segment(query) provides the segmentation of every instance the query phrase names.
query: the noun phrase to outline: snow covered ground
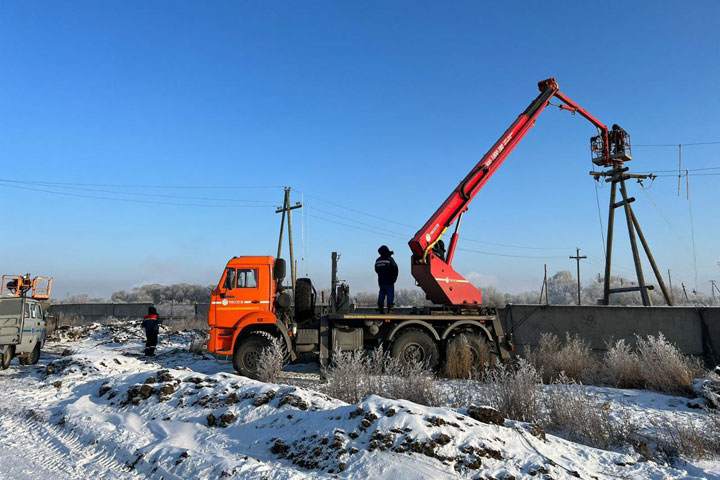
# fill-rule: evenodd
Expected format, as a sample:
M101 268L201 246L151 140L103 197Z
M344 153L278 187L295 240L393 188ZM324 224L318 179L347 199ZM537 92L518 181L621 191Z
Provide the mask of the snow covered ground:
M141 357L142 335L136 324L86 327L79 336L76 329L59 333L57 340L48 342L39 365L25 368L14 361L8 370L0 372L0 470L5 478L21 479L242 478L265 479L346 478L376 479L515 478L720 478L720 461L701 461L667 466L645 461L635 452L608 452L573 443L548 434L544 438L525 424L505 420L504 425L481 422L465 408L429 408L406 401L371 396L353 406L311 390L319 380L312 365L289 366L283 378L297 386L265 384L235 375L230 364L187 351L194 332L163 335L158 356L150 360ZM688 399L632 390L594 389L610 405L621 403L638 419L669 415L681 421L684 417L702 414L688 405ZM456 380L442 384L450 405L461 399L472 399L474 386Z

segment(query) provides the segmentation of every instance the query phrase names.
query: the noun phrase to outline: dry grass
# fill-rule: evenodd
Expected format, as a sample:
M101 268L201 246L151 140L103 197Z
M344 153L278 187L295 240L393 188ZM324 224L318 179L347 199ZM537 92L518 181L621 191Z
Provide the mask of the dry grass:
M701 418L695 419L689 417L683 422L678 422L677 419L670 420L666 418L659 419L655 418L649 420L656 432L649 439L656 447L657 451L665 460L672 461L680 458L703 459L714 459L720 454L720 414L716 411L706 411L707 415Z
M416 362L404 364L391 357L380 347L369 354L360 350L351 352L337 350L333 352L332 362L326 373L327 382L321 390L331 396L350 403L357 403L368 395L374 394L393 399L404 399L428 406L439 406L442 402L434 372L426 366Z
M563 375L572 381L587 384L604 384L620 388L643 388L667 394L692 395L692 380L705 375L700 361L684 355L660 333L656 336L636 337L636 348L632 349L623 339L610 344L600 363L595 360L588 343L577 336L568 335L563 342L555 334L543 333L540 338L538 345L532 349L525 347L525 357L541 375L543 382L549 384L555 382Z
M620 412L620 419L616 419L611 411L612 406L602 401L583 386L562 375L545 395L545 406L544 427L561 435L565 438L597 448L605 449L629 443L637 432L637 428L631 423L629 415L624 409Z
M467 380L473 378L476 374L472 350L466 336L462 334L449 344L446 355L446 359L443 371L444 377L455 379L463 379ZM489 351L487 356L489 357Z
M534 350L526 347L525 356L540 374L545 383L551 383L559 378L562 373L571 380L588 383L596 379L598 368L598 362L593 358L589 344L578 336L567 334L564 343L554 334L550 333L542 333L538 345Z

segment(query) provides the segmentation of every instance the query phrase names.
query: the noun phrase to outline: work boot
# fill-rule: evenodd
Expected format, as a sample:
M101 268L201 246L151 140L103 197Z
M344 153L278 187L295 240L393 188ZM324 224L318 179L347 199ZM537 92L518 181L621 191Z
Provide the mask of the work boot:
M389 314L394 313L393 310L394 304L390 303L388 305L387 313Z
M382 303L378 303L378 313L383 314L384 314L384 304Z

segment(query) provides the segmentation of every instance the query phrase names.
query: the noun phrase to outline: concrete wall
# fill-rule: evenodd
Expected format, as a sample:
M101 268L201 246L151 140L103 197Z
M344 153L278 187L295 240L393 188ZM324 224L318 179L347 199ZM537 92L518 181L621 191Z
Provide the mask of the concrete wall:
M105 304L58 304L52 305L49 309L49 313L62 321L68 319L76 319L85 322L91 322L95 321L100 322L110 317L128 319L141 319L146 316L151 303L116 304L109 303Z
M635 335L646 336L661 333L671 342L677 345L685 354L703 356L715 364L720 360L720 307L697 308L693 307L650 307L598 306L553 306L531 305L509 305L500 311L506 330L513 333L515 342L521 352L525 345L536 346L541 334L547 332L554 333L563 338L566 332L578 335L588 341L594 350L603 351L607 341L623 339L634 345Z
M93 323L105 323L112 318L124 320L141 320L146 316L151 303L108 303L104 304L57 304L50 307L48 312L51 316L51 320L48 324L48 328L52 329L65 325L85 325ZM188 328L207 329L207 312L210 304L184 305L161 304L156 306L164 325L172 329L183 329Z

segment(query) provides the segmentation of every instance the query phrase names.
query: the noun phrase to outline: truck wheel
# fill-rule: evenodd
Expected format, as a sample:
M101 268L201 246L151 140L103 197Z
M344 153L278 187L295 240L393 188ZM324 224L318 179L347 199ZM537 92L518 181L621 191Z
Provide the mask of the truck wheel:
M233 353L233 365L236 371L242 375L250 378L257 379L257 372L258 364L262 350L270 345L269 333L261 332L254 332L239 341Z
M39 341L31 352L30 356L19 359L21 365L34 365L38 363L40 356L41 350Z
M437 346L431 337L423 331L412 329L401 332L393 341L390 353L392 357L398 359L402 364L407 365L414 362L418 362L423 363L433 370L437 367L439 357Z
M0 369L4 370L8 368L14 355L14 346L8 346L5 350L0 359Z
M467 341L469 347L472 354L472 362L478 372L484 370L486 362L491 367L495 366L498 362L498 354L493 347L484 336L474 333L464 332L452 338L447 344L446 355L451 351L453 346L461 341L461 336L464 336Z

